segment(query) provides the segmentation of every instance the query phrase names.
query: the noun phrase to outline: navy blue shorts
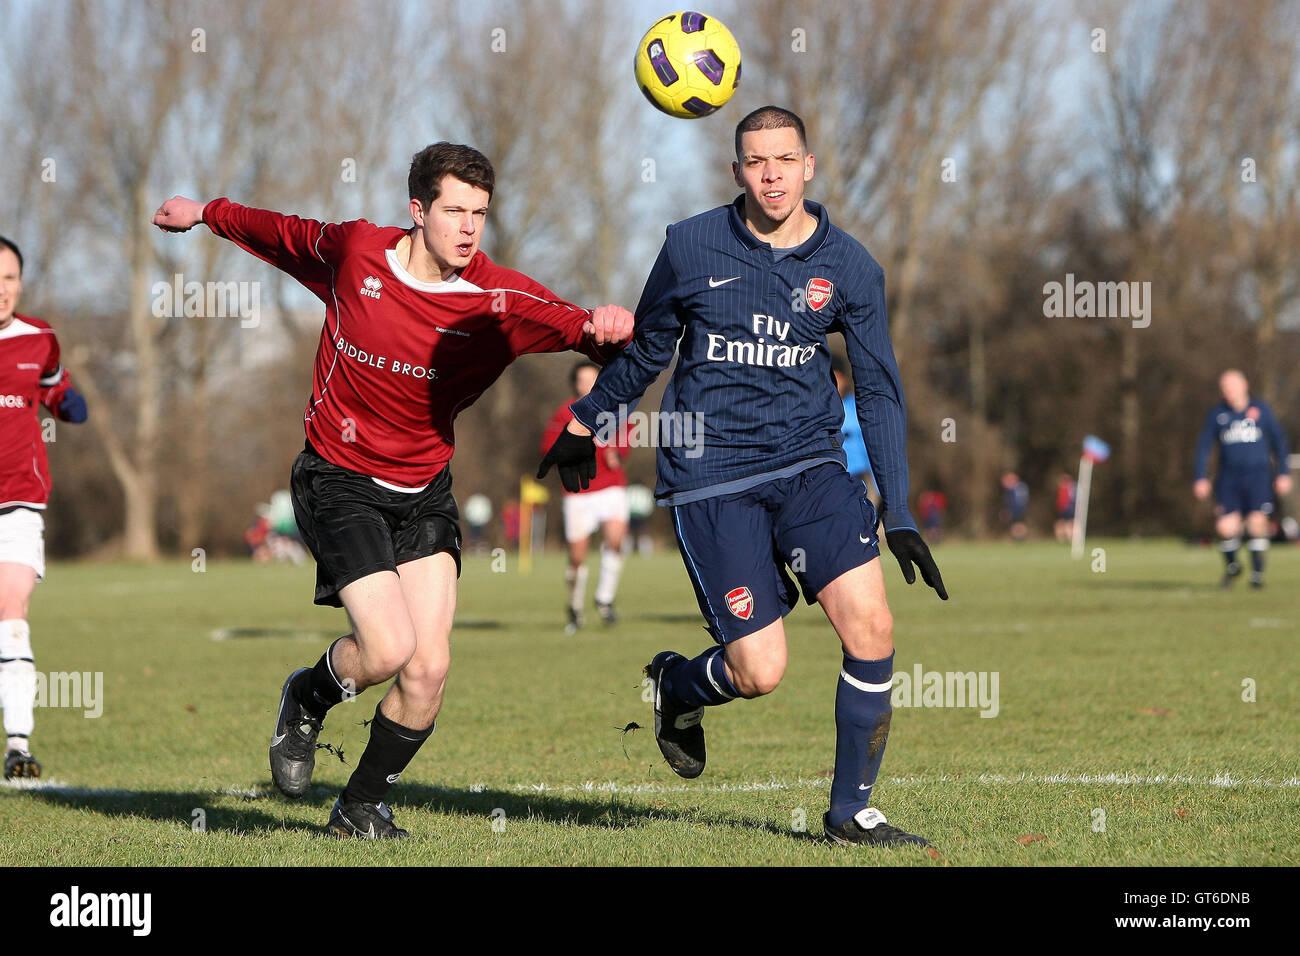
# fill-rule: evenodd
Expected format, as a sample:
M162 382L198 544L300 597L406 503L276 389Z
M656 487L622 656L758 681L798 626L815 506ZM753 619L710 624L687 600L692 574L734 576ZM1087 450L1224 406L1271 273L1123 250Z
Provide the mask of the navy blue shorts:
M798 601L800 585L809 604L824 587L847 571L878 558L877 517L863 482L852 477L837 463L823 463L792 476L768 482L740 492L675 506L671 510L679 548L709 630L715 641L724 644L757 631L789 613Z
M1273 477L1270 470L1256 468L1247 471L1235 470L1226 470L1219 473L1216 483L1216 497L1222 514L1238 512L1244 515L1254 512L1269 514L1273 511Z

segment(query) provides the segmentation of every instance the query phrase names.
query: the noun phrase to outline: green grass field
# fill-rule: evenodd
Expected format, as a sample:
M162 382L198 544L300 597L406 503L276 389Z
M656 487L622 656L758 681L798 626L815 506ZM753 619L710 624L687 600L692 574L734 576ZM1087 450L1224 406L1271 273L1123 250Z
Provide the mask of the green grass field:
M215 562L196 574L187 560L159 566L59 564L36 591L31 616L38 671L103 673L102 716L67 707L38 709L33 748L46 770L37 786L0 785L0 865L667 864L886 865L1295 865L1300 863L1300 602L1300 551L1274 549L1265 591L1217 589L1218 555L1172 543L1105 542L1105 573L1049 544L945 544L935 551L953 600L903 584L891 556L885 568L896 620L897 670L997 672L998 713L983 719L976 708L898 707L875 801L897 825L928 836L938 851L833 849L817 839L829 792L838 645L818 608L799 607L788 620L792 660L776 694L707 712L709 767L698 781L682 781L666 769L649 730L618 733L630 720L652 727L651 707L641 699L640 669L658 649L698 652L708 643L677 555L630 559L620 597L621 624L564 635L559 556L545 557L529 576L492 572L486 556L466 560L447 699L435 734L389 797L399 820L415 837L397 844L339 843L318 833L361 748L378 690L332 712L321 739L343 750L347 765L321 750L312 795L290 803L271 787L266 754L280 683L291 668L310 664L344 625L343 613L311 606L312 569ZM1242 701L1248 677L1257 699Z

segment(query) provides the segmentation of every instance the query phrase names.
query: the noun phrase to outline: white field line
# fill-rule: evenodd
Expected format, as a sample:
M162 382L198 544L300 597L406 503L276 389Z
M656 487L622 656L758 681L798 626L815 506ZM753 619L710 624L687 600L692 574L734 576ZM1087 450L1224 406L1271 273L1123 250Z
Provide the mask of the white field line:
M987 786L1015 786L1023 784L1073 785L1172 786L1284 789L1300 787L1300 775L1279 780L1241 776L1223 772L1208 777L1173 774L1148 775L1125 772L1098 774L1053 774L1023 773L1016 775L991 774L888 777L879 782L899 785L972 784ZM516 793L608 793L617 794L730 793L827 789L831 785L828 777L718 784L685 784L593 782L571 785L544 783L512 783L501 788ZM71 797L128 798L140 796L137 792L121 789L76 787L52 778L43 780L15 780L3 782L4 789L13 790L35 790ZM206 791L214 794L256 799L274 795L274 788L267 786L230 787ZM498 787L480 783L469 786L469 792L484 792ZM435 790L448 793L465 792L462 788L434 786ZM334 792L323 786L313 788L323 794Z

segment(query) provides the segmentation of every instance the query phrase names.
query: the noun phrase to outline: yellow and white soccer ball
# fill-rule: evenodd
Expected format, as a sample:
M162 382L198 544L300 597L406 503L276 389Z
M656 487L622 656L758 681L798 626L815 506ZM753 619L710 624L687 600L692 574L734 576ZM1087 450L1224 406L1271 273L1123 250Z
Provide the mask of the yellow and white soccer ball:
M683 11L663 17L652 26L641 39L635 55L635 72L638 84L646 98L658 109L675 117L691 119L711 114L729 100L739 83L741 70L741 52L732 34L718 19L695 12Z

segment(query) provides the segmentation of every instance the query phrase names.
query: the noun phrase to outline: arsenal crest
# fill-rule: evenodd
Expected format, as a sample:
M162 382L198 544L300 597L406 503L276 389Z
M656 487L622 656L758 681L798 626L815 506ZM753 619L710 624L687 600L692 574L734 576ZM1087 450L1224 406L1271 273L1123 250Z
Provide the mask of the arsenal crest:
M743 586L731 590L725 597L728 608L733 615L743 620L749 620L753 611L753 601L752 594L748 588Z
M831 300L833 293L833 283L826 279L818 277L814 277L808 281L805 289L807 302L812 311L819 311Z

